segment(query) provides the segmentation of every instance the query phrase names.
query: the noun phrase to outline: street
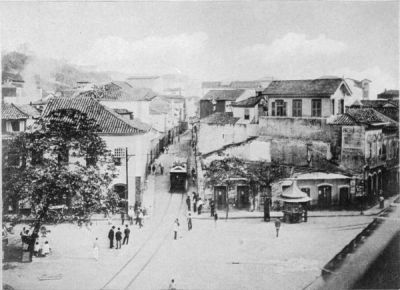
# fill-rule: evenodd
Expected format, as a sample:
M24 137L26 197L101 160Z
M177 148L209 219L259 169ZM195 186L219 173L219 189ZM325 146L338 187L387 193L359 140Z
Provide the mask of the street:
M274 222L266 223L259 219L251 219L219 220L216 225L212 219L193 219L193 231L187 231L185 195L168 193L169 185L169 175L150 176L149 180L154 182L154 205L152 217L145 219L144 226L141 230L135 225L131 226L130 245L124 245L121 250L109 249L107 235L110 226L103 220L95 221L91 231L69 224L49 226L51 230L50 239L52 254L45 258L34 258L32 263L9 262L7 270L3 271L3 282L17 289L166 289L171 278L176 280L177 289L296 289L304 287L320 275L321 267L340 250L371 221L372 217L365 216L329 217L310 218L308 223L282 225L279 237L275 237ZM189 134L181 139L181 144L172 145L168 155L161 156L159 160L167 169L179 151L181 156L187 147ZM92 254L92 245L95 237L99 237L100 245L100 259L96 262ZM178 217L181 223L179 240L173 240L172 222ZM60 280L38 280L43 274L50 275L63 275ZM20 224L15 230L14 240L19 241ZM122 223L116 215L112 222L118 227Z

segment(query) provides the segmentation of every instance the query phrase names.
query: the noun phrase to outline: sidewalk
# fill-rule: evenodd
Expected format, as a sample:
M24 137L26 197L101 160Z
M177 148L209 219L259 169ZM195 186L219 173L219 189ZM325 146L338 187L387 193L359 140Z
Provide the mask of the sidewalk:
M340 211L331 211L327 210L323 211L319 210L311 211L311 209L308 213L308 217L332 217L357 216L361 216L360 211L348 211L344 210ZM247 219L256 218L263 219L264 215L262 211L254 211L252 212L245 210L229 209L228 215L228 219ZM368 216L374 216L379 214L391 205L400 195L396 195L385 200L385 206L382 210L378 204L368 209L363 211L363 215ZM209 209L207 209L200 215L194 214L192 219L211 219ZM282 211L270 211L270 218L284 217ZM225 219L226 215L226 210L218 210L218 215L219 219Z

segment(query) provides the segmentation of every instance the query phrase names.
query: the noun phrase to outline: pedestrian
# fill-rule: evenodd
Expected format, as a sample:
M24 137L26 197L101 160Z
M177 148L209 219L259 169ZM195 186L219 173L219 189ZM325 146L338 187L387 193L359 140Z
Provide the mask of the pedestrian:
M112 227L109 232L108 237L108 238L110 242L110 248L111 250L114 246L114 232L115 226L112 226Z
M197 202L198 215L201 215L202 208L203 206L203 202L201 198L199 198Z
M168 290L176 290L175 282L174 279L172 279L169 285Z
M380 195L379 198L379 205L380 209L383 209L384 207L384 199L383 195Z
M179 229L179 221L177 217L174 223L174 240L177 240Z
M193 167L191 171L191 174L194 179L196 175L196 173L195 168Z
M96 237L94 242L93 245L93 255L96 261L98 261L99 257L99 252L98 237Z
M192 219L191 212L189 212L188 215L187 219L188 225L188 230L190 231L192 228Z
M130 223L130 225L133 225L133 220L135 213L132 206L131 206L128 211L128 215Z
M38 241L36 241L34 247L34 256L37 257L38 257L39 253L41 249L40 245Z
M265 198L264 203L264 220L265 222L269 222L270 220L270 205L269 198Z
M115 235L116 243L116 249L121 249L122 231L121 233L120 229L119 227Z
M191 200L189 194L186 199L187 207L189 212L191 209Z
M215 211L214 215L215 229L217 227L218 215L219 214Z
M160 168L161 174L162 176L164 173L164 168L162 164Z
M44 241L46 242L44 243L42 252L44 256L48 256L46 255L50 254L50 246L48 241Z
M156 167L154 163L153 163L152 167L152 171L153 175L155 175Z
M120 215L121 213L121 223L123 226L125 219L125 213L122 209Z
M142 228L143 226L143 217L144 217L142 209L139 209L139 213L138 217L139 223L139 228Z
M215 208L215 204L213 200L211 200L210 203L210 212L212 218L214 216Z
M254 206L253 208L254 203L254 199L252 195L250 195L249 198L249 202L250 206L249 207L249 211L252 212L254 211Z
M129 241L130 230L127 224L126 227L124 231L124 235L123 242L122 244L124 245L126 241L127 246Z
M276 235L277 238L279 234L279 231L281 224L280 218L277 218L275 221Z

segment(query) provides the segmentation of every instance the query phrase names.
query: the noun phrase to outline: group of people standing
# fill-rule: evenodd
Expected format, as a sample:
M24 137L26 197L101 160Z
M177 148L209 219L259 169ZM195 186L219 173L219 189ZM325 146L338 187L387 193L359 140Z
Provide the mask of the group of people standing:
M186 199L187 209L189 213L191 210L191 206L193 203L193 213L197 212L199 216L201 214L204 203L197 193L193 192L192 197L188 194L188 195Z
M160 163L158 163L158 164L154 162L151 166L149 164L149 172L154 175L158 174L163 175L164 173L164 168L162 164Z
M117 231L115 231L115 226L112 226L108 234L108 238L110 243L110 249L114 248L114 239L116 242L116 249L121 249L121 241L122 241L122 245L125 245L126 242L127 246L129 242L130 230L128 225L127 224L124 230L124 234L123 241L122 239L122 235L121 228L118 227Z

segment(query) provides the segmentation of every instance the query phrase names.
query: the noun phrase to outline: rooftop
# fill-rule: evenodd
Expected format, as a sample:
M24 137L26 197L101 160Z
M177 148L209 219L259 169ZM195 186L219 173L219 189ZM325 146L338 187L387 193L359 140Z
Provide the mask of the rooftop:
M233 125L241 118L235 117L233 117L233 113L227 112L217 112L204 118L200 120L201 123L205 123L211 125Z
M22 111L16 106L13 104L3 103L2 106L2 111L1 116L2 120L13 120L28 119L29 116Z
M244 89L231 89L229 90L211 90L201 99L204 100L213 100L220 101L218 100L234 101L240 97L245 91Z
M263 97L261 96L254 96L249 98L238 102L232 103L232 106L235 107L253 107L261 101Z
M38 111L35 107L25 104L27 105L16 105L20 111L21 111L27 115L34 118L39 118L41 115L40 111Z
M384 123L388 121L383 118L372 108L349 108L345 114L335 116L335 118L329 123L335 125L352 125L359 124L357 125L363 124L370 125L376 123Z
M340 78L328 78L326 79L302 80L286 80L272 81L270 84L263 92L264 95L279 95L286 96L284 95L299 96L330 96L334 94L342 83L345 84L346 89L350 95L351 92L344 80Z
M47 116L50 112L62 109L74 109L86 114L90 119L94 119L101 129L100 133L120 135L130 135L148 132L152 128L147 124L143 123L137 119L129 120L119 115L112 110L98 102L98 101L91 97L81 97L77 98L57 98L50 100L43 113L43 116Z

